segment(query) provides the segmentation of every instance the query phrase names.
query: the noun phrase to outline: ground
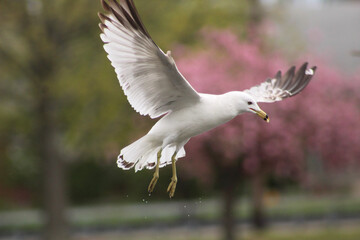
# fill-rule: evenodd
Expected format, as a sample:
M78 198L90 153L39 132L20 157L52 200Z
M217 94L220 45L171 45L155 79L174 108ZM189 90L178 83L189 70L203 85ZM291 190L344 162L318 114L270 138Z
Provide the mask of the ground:
M306 224L276 224L269 229L261 233L257 233L253 231L247 226L238 227L238 232L240 236L236 239L249 240L332 240L356 240L360 239L360 229L359 227L360 221L351 220L334 223L314 222ZM215 226L199 227L196 227L187 226L185 227L174 228L165 230L163 229L141 230L132 232L125 232L102 233L90 235L80 235L75 238L75 240L123 240L168 240L170 235L172 240L216 240L221 239L221 233L219 228Z

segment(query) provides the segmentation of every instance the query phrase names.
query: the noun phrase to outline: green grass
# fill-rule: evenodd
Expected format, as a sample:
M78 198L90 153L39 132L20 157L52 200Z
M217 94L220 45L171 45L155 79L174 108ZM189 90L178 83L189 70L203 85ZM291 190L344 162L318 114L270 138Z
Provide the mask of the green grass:
M154 203L140 202L135 204L94 206L74 208L70 211L70 218L73 226L82 228L105 227L131 226L138 227L154 224L165 224L170 223L175 224L179 221L187 221L192 219L200 221L217 221L221 216L222 205L218 200L210 200L183 202L175 202L171 201L158 203ZM284 218L298 218L303 219L315 217L320 217L354 214L360 215L360 199L354 198L350 199L343 196L339 197L311 197L310 196L290 196L280 197L266 206L266 214L269 219ZM0 231L20 231L39 230L41 227L41 220L36 211L30 210L10 213L3 215L0 211L0 218L4 218L0 222ZM236 205L235 214L237 219L249 219L251 211L251 206L249 200L241 200ZM6 215L12 217L12 221L4 221ZM14 214L19 216L15 218ZM190 212L184 213L185 210Z
M239 240L360 240L360 228L353 224L349 226L344 225L333 227L320 225L316 226L306 227L302 226L282 227L277 226L261 233L246 229L247 230L240 230L239 235L236 239ZM144 231L129 233L101 234L94 236L78 237L73 240L81 240L85 239L92 240L169 240L167 239L176 240L217 240L222 239L219 229L211 228L213 229L198 230L184 229L157 231L150 232Z
M313 228L309 230L300 228L301 229L295 229L283 231L281 230L271 230L261 234L255 233L251 234L241 239L246 240L306 240L360 240L360 228L357 226L353 226L351 227L331 228L327 227L325 228L319 227Z

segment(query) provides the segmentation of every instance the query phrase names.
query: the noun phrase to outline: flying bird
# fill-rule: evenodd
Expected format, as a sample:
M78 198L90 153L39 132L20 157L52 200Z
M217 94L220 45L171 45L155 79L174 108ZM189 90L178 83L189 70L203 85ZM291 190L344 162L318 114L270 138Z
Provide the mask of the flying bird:
M170 51L164 53L152 39L141 20L132 0L100 0L106 13L99 13L101 32L100 36L104 44L104 48L111 63L114 68L121 86L131 106L141 115L147 115L151 118L157 118L161 117L146 135L121 150L117 160L118 167L127 170L133 168L138 171L144 168L151 169L156 168L148 189L149 193L153 192L159 177L159 168L172 164L172 178L167 190L171 199L174 195L177 183L176 161L185 155L184 145L194 136L207 131L227 122L240 114L249 112L256 114L264 120L269 123L269 116L258 106L258 102L276 102L300 93L308 84L315 72L316 67L308 68L306 62L295 72L295 67L291 67L283 77L280 71L273 78L269 78L264 82L247 90L227 92L221 95L215 95L197 92L178 70Z

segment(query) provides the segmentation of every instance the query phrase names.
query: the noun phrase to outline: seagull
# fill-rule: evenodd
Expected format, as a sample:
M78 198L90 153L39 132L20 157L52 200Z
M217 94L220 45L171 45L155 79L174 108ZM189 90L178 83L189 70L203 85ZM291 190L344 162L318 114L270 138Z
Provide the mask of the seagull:
M159 178L159 169L172 163L172 178L167 190L170 198L174 197L177 182L176 163L178 159L185 156L184 146L190 138L212 129L227 122L237 116L244 113L253 113L269 123L269 116L258 106L258 102L276 102L300 93L307 85L316 71L316 66L309 68L306 62L296 72L294 66L289 69L283 77L280 70L275 76L260 84L243 91L233 91L218 95L200 93L195 90L178 70L170 51L164 53L154 42L143 24L132 0L100 0L106 13L97 13L101 21L99 25L102 32L100 36L109 60L114 68L121 86L130 104L137 113L152 118L160 118L146 135L121 150L117 160L118 167L125 170L134 168L136 172L144 168L151 169L156 168L148 188L148 193L152 193Z

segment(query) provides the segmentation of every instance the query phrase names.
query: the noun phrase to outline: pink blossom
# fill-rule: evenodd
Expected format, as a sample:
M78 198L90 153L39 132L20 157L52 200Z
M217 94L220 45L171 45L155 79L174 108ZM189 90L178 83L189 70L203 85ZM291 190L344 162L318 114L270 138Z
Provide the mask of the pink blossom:
M217 161L225 167L243 159L243 168L247 174L253 174L262 169L269 173L297 178L303 175L306 170L306 160L310 153L319 157L326 168L337 168L351 164L358 164L360 157L360 94L360 77L346 78L337 70L328 66L321 60L311 57L318 66L318 70L314 78L307 88L298 96L273 104L259 104L269 114L271 121L267 124L255 115L245 114L237 117L228 123L211 131L194 138L187 147L189 161L184 161L184 167L189 173L206 177L208 182L212 173L211 161ZM257 84L274 75L280 69L284 72L293 64L289 64L278 54L265 53L257 42L241 42L231 31L205 31L203 35L206 46L203 50L192 53L185 51L183 57L177 60L178 66L182 73L199 92L218 94L233 90L243 90ZM295 65L299 66L304 61L298 61Z

